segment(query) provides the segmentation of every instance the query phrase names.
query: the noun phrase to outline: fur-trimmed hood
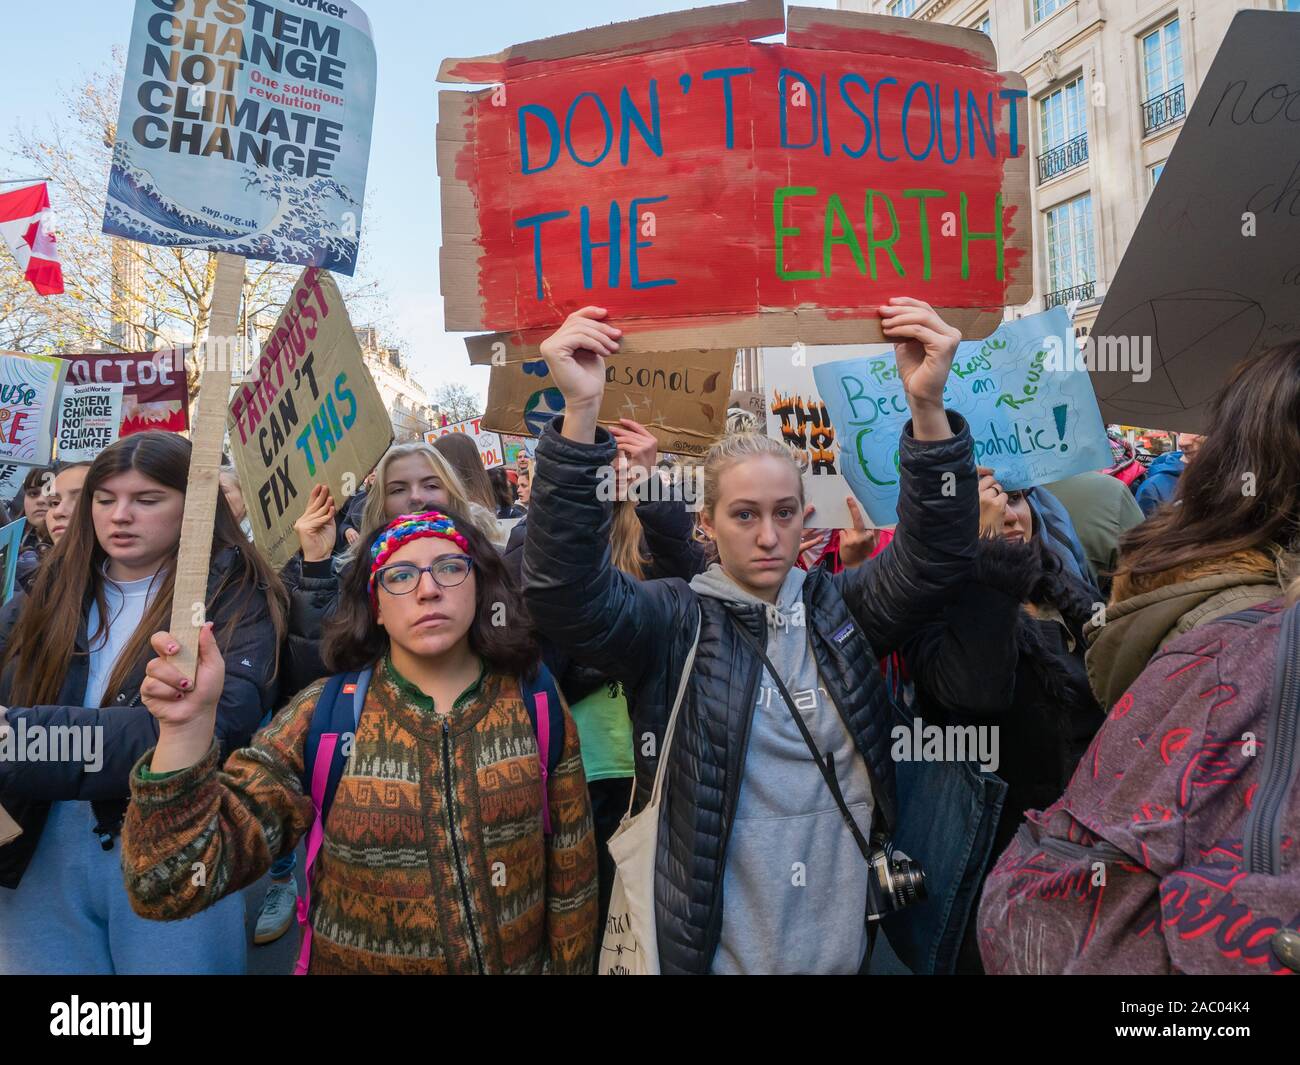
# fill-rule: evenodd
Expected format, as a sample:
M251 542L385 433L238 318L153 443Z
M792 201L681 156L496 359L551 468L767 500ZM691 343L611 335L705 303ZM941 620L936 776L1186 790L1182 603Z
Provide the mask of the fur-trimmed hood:
M1282 561L1272 553L1260 550L1243 550L1218 558L1183 564L1156 573L1136 575L1121 571L1115 575L1112 586L1111 606L1117 610L1123 601L1165 588L1219 575L1239 574L1248 578L1253 576L1281 581Z
M1102 618L1090 622L1084 630L1089 644L1087 663L1090 683L1103 709L1109 709L1137 678L1151 658L1166 642L1205 622L1277 597L1284 590L1283 561L1265 551L1241 551L1219 558L1174 567L1154 574L1137 576L1121 573L1115 577L1111 601Z

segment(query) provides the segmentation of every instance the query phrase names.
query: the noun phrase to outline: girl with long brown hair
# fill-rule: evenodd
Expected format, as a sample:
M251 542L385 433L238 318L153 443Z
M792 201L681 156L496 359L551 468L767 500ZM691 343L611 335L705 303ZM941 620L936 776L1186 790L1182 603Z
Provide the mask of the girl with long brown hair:
M1106 613L1088 626L1088 673L1099 702L1107 710L1126 691L1158 649L1173 638L1211 620L1281 595L1300 539L1300 342L1269 349L1242 363L1212 402L1206 419L1211 430L1181 476L1173 498L1121 539L1119 560Z
M171 433L146 432L122 439L102 452L90 466L79 502L66 532L44 562L8 642L0 671L0 701L6 705L10 757L0 761L0 802L16 816L24 832L0 851L0 928L0 971L12 973L242 972L244 965L243 912L238 901L193 923L161 928L144 923L129 912L115 844L127 803L131 767L155 742L159 731L139 696L152 635L170 618L191 445ZM240 531L223 497L218 493L207 596L193 611L210 621L230 665L215 716L218 742L226 751L245 744L276 695L276 650L284 630L284 594L279 580Z

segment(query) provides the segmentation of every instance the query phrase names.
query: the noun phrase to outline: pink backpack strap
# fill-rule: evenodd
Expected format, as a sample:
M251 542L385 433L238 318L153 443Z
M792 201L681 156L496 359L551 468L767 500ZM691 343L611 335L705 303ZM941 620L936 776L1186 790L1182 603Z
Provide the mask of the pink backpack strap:
M543 824L544 832L549 835L552 831L549 806L548 769L549 760L550 732L549 698L545 692L535 692L534 697L536 716L536 734L539 753L541 780Z
M305 867L303 877L304 889L297 899L297 920L302 929L301 947L293 975L306 975L310 962L312 930L309 922L311 870L323 841L324 827L321 812L331 766L339 737L338 733L325 733L321 737L312 771L311 784L311 799L316 816L308 837Z

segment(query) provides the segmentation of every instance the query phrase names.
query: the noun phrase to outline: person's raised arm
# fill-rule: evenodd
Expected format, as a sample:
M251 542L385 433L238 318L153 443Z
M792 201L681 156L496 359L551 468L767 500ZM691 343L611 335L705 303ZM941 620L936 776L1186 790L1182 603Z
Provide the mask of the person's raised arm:
M657 468L658 440L642 424L622 417L618 424L608 427L619 449L619 462L626 475L630 496L636 500L636 513L657 576L676 576L688 581L707 566L703 550L692 538L694 527L693 516L687 509L682 490L673 491L666 488L661 471Z
M603 320L608 312L603 307L587 306L569 315L561 327L541 345L540 349L550 373L565 399L565 412L562 434L573 442L589 444L595 442L598 415L605 388L605 356L617 352L622 331Z
M919 441L935 441L948 439L954 435L944 408L943 394L957 347L962 337L960 331L947 324L927 302L907 297L895 297L879 308L884 335L894 341L896 363L912 418L912 437Z
M131 799L122 833L123 871L132 908L142 916L165 921L190 916L261 877L276 858L290 852L312 823L313 809L301 786L305 741L319 687L306 690L253 739L252 746L235 751L221 767L214 735L227 670L208 625L200 633L197 671L193 682L172 663L176 640L168 633L156 633L150 642L159 656L148 663L140 690L142 699L158 723L159 741L151 755L146 755L131 775Z
M836 576L846 600L878 654L896 647L922 623L934 616L954 587L968 576L974 560L979 524L978 491L970 432L962 416L944 409L944 390L961 335L924 301L899 296L880 308L883 333L895 342L895 358L912 418L902 431L899 448L898 526L892 543L871 561Z
M571 314L562 327L540 346L550 372L565 399L565 413L548 424L537 447L522 569L524 593L533 624L561 651L635 687L648 670L664 665L658 652L667 653L670 642L663 638L685 614L685 585L635 581L611 564L610 544L617 446L609 432L597 427L596 420L605 386L605 355L617 352L619 331L601 321L606 311L590 307Z

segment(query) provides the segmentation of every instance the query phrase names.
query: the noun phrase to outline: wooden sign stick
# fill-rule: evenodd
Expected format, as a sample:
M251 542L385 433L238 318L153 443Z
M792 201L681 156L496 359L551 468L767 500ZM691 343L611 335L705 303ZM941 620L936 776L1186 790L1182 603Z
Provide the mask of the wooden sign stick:
M229 404L232 376L231 361L233 356L245 266L245 257L218 252L207 339L200 347L201 371L197 409L191 436L192 450L177 562L170 630L180 647L174 663L191 679L196 675L199 630L206 619L205 604L218 491L220 460Z

